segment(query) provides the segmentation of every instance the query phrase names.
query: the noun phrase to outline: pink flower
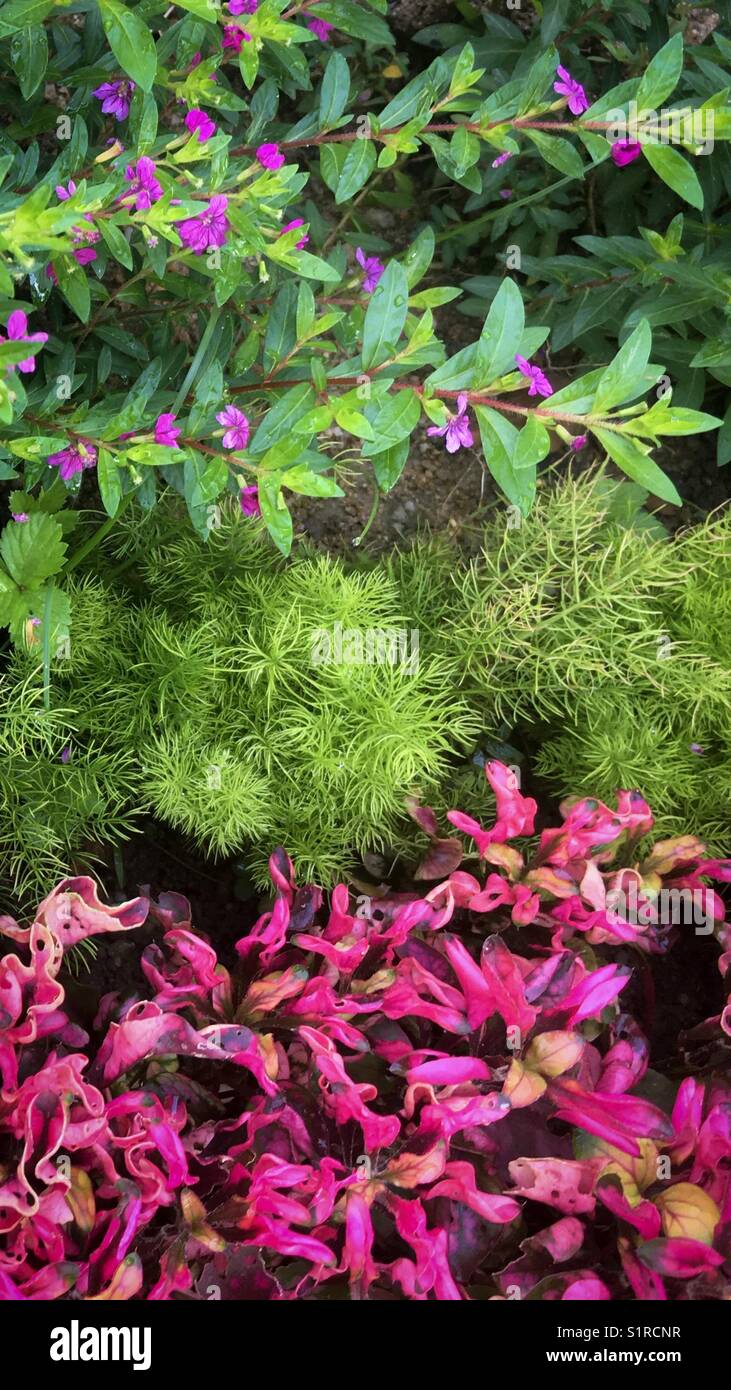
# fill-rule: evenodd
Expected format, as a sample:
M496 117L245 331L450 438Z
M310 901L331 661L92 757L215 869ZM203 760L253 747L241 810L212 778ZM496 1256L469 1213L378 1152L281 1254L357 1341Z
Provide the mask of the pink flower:
M224 28L224 37L222 43L222 48L233 48L238 53L241 49L243 42L252 42L252 36L237 25L226 25Z
M63 481L69 481L75 474L95 466L97 461L97 451L96 447L79 439L75 445L69 444L66 449L56 452L49 456L47 460L49 467L59 467L59 475Z
M511 158L511 152L507 151L498 155L492 162L491 168L495 169L501 166Z
M554 91L566 97L569 109L573 115L579 116L588 109L589 105L583 86L572 78L566 67L558 66L557 75L560 80L553 84Z
M211 247L224 246L229 228L229 223L225 214L229 199L224 195L214 195L211 199L208 207L195 218L188 219L178 224L178 230L183 242L198 256Z
M240 504L243 515L259 517L262 515L261 508L259 501L258 488L256 485L249 485L241 490L240 495Z
M197 131L199 142L203 143L213 136L217 128L215 123L206 112L198 108L190 109L185 118L185 126L192 133Z
M377 257L367 257L361 248L356 248L356 260L364 271L363 288L366 293L372 293L375 289L385 271L385 267Z
M288 232L304 225L304 220L300 217L287 223L281 230L280 235L284 235ZM304 248L309 241L309 237L305 234L295 245L298 250Z
M72 251L73 255L79 265L83 266L97 260L97 254L93 247L86 247Z
M255 13L258 7L258 0L228 0L227 7L231 14L236 15L246 14L250 15Z
M524 358L516 353L515 360L521 373L529 380L528 396L540 395L546 397L553 395L553 388L545 375L540 368L530 363Z
M307 28L323 43L328 42L330 33L334 26L327 22L303 11L303 18L305 18Z
M176 418L175 413L161 413L157 419L154 432L155 443L159 445L174 448L179 447L178 438L181 433L181 428L173 425Z
M272 141L261 145L256 150L256 157L261 166L266 169L271 171L275 171L284 165L286 159L285 155L281 152L278 145Z
M588 436L584 434L573 437L570 448L576 452L584 449L588 442Z
M21 523L26 523L29 519L29 514L24 512L20 513L12 513L12 518L14 522Z
M27 316L22 310L15 310L10 313L7 323L7 339L0 333L0 341L26 341L30 344L37 343L40 347L48 341L48 334L41 332L29 334ZM17 364L17 368L24 373L32 373L35 368L35 350L30 349L29 355Z
M454 453L462 447L470 447L473 443L473 438L470 427L467 411L468 396L463 393L458 396L458 412L448 420L446 424L440 427L432 425L427 431L427 435L445 437L447 452Z
M77 190L77 187L74 180L69 180L68 186L58 185L55 188L55 192L60 201L65 201L74 196Z
M156 177L156 167L153 161L147 156L143 156L138 159L136 166L132 165L127 166L124 177L130 186L126 193L120 196L119 201L127 202L131 197L134 201L135 211L148 211L153 203L159 200L163 194L163 189Z
M248 443L250 429L248 420L244 413L233 405L229 405L216 415L217 422L224 427L225 431L222 441L224 448L236 450L245 450Z
M611 158L616 167L621 168L635 161L642 154L642 147L640 143L627 140L619 140L612 143L611 150Z
M101 84L93 93L101 102L102 113L114 115L118 121L125 120L129 113L130 100L135 88L135 83L128 80L121 80Z

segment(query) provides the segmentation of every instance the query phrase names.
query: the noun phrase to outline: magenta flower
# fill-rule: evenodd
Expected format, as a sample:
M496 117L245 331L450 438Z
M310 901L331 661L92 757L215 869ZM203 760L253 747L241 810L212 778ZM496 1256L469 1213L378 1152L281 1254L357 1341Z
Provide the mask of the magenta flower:
M23 512L21 513L12 513L12 520L18 523L26 523L29 519L29 514Z
M185 118L185 126L192 133L197 131L199 142L203 143L213 136L217 128L215 123L206 112L198 108L190 109Z
M119 121L126 119L129 113L131 97L135 90L135 83L125 79L101 84L93 93L101 102L102 113L113 115Z
M616 167L621 168L635 161L642 154L642 147L640 143L629 140L619 140L612 143L611 150L611 158Z
M375 289L385 271L385 267L377 257L367 257L361 248L356 248L356 260L364 272L362 286L366 293L372 293Z
M271 171L275 171L284 165L286 157L280 150L278 144L272 142L261 144L256 150L256 157L261 166L266 169Z
M97 458L97 451L96 447L79 439L75 445L69 444L66 449L57 452L49 456L47 460L49 467L59 467L59 475L63 481L68 481L76 474L84 470L96 466Z
M223 426L225 430L222 441L224 448L236 450L245 450L247 446L249 437L249 423L245 414L233 405L229 405L216 415L217 422Z
M507 151L498 155L492 162L491 168L495 169L501 166L511 158L511 152Z
M130 186L126 193L120 196L119 201L127 201L133 197L136 211L148 211L153 203L159 200L163 194L163 189L156 176L156 167L153 161L147 156L143 156L138 159L136 166L132 165L126 166L125 177Z
M156 444L172 448L178 448L178 438L181 433L181 428L173 425L176 418L175 413L163 413L158 416L155 424L154 437Z
M458 408L457 414L451 417L444 426L431 426L427 431L427 435L446 437L446 447L448 452L453 453L463 447L470 447L474 443L467 412L468 406L468 396L463 393L458 396L457 404Z
M303 11L303 17L306 21L306 26L320 41L324 43L329 41L329 36L334 26L326 21L320 19L306 11Z
M97 260L97 253L91 246L74 250L73 255L79 265L83 266Z
M55 186L55 192L60 201L65 201L76 195L77 187L73 179L70 179L67 186L59 185Z
M260 517L262 515L257 485L250 485L241 489L240 496L240 504L243 515L251 517Z
M250 15L255 13L258 7L258 0L228 0L227 7L231 14L236 15L246 14Z
M573 437L571 444L571 449L576 452L584 449L588 442L588 436L584 434Z
M499 196L505 200L509 199L512 195L513 190L509 188L506 188L499 190Z
M206 209L195 218L185 220L178 225L178 230L183 242L198 256L211 247L224 246L229 228L229 223L225 214L229 199L224 195L214 195Z
M65 765L70 761L71 755L71 749L70 745L65 745L60 754L60 761Z
M554 91L566 97L568 106L572 114L579 116L588 109L589 105L583 86L572 77L566 68L559 65L557 69L557 75L560 80L553 84Z
M224 28L224 37L222 41L222 48L233 48L238 53L241 49L243 42L251 42L252 36L237 25L226 25Z
M545 375L539 367L531 364L524 358L516 353L515 360L521 373L529 380L528 394L533 397L537 394L547 397L553 394L553 388Z
M288 232L304 225L304 220L300 217L287 223L281 230L280 235L284 235ZM306 233L295 245L296 249L303 249L309 241L309 237Z
M7 339L0 333L0 341L25 341L29 343L37 343L40 347L48 341L48 334L41 332L30 334L28 330L28 323L26 314L21 310L15 310L10 313L7 323ZM16 364L18 369L24 373L32 373L35 369L35 350L30 349L28 357Z

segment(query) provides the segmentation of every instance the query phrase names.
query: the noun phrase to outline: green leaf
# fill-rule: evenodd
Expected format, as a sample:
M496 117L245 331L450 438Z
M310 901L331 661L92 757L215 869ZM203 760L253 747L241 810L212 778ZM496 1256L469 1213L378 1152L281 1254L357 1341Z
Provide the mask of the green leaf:
M590 426L592 432L610 457L631 479L659 498L675 505L682 505L682 500L673 483L652 459L641 451L631 439L618 432Z
M58 281L58 286L62 294L78 318L84 323L88 321L90 310L90 290L87 278L81 266L71 256L63 256L56 259L53 263Z
M11 58L20 83L21 91L24 99L28 100L38 88L46 71L48 60L48 44L46 32L42 25L34 24L23 28L12 39L10 48Z
M637 383L638 389L648 362L652 344L652 336L648 321L643 318L612 360L603 371L597 385L592 408L592 413L602 413L630 398L632 387Z
M319 107L319 121L322 128L332 127L344 112L348 99L350 88L350 74L346 59L337 49L330 56L326 65L321 85Z
M410 446L410 441L408 437L390 448L372 456L372 463L377 483L381 491L385 493L390 491L400 478L409 456Z
M374 438L374 433L372 425L362 413L348 406L341 405L336 407L334 414L337 425L342 429L358 437L370 440Z
M11 4L6 4L0 12L0 35L4 30L19 29L40 24L44 20L54 7L54 0L11 0Z
M370 298L364 321L362 357L363 367L367 371L387 361L396 354L398 341L404 326L408 310L408 297L409 289L406 271L401 263L392 258Z
M570 142L564 138L546 134L542 131L526 129L525 134L532 141L547 164L555 168L563 174L576 178L583 178L584 172L584 165L578 152Z
M98 453L97 470L97 481L101 498L107 514L111 517L115 516L120 503L122 494L120 473L114 457L107 450L100 448Z
M408 284L410 288L417 284L431 264L434 255L435 245L435 231L428 223L400 258L406 272Z
M250 452L257 455L261 454L293 429L294 425L316 404L316 397L313 389L309 383L303 382L292 388L283 395L267 413L252 440L250 446Z
M525 319L523 300L519 289L511 278L505 277L493 300L482 330L477 361L479 380L476 385L487 384L515 366L515 354L519 352Z
M24 523L11 522L6 526L0 539L0 553L9 573L18 586L25 588L38 585L51 576L59 572L65 559L66 551L61 525L48 514L36 512Z
M288 556L291 550L293 535L292 519L286 504L278 478L265 479L261 478L258 485L259 502L265 524L276 546L284 556Z
M338 205L348 201L364 186L375 166L377 157L374 144L371 140L357 138L349 148L345 157L335 191L335 200Z
M289 490L302 495L314 497L342 497L344 493L335 480L324 474L312 472L306 464L301 464L285 470L281 476L281 485Z
M528 515L535 491L535 467L523 467L522 473L516 466L515 460L521 435L515 426L497 411L489 407L475 404L474 409L477 418L486 463L490 472L509 502L518 508L522 515Z
M366 441L362 451L365 456L372 456L381 452L409 436L418 423L421 413L420 399L413 389L404 389L391 394L371 422L374 430L374 442Z
M663 101L675 90L682 71L683 61L683 36L679 31L657 52L648 65L640 81L636 96L638 112L645 108L658 109Z
M147 25L139 17L137 13L129 9L118 0L98 0L104 30L112 52L126 74L145 91L151 91L156 76L157 58L154 41Z
M731 406L727 409L718 438L717 451L717 463L719 467L724 466L731 460Z
M332 24L342 32L382 47L393 47L393 39L386 23L363 9L352 0L317 0L316 9L316 17Z
M126 268L130 270L133 268L133 258L131 249L120 227L107 218L101 218L95 224L110 252L115 259Z
M698 210L702 210L704 205L704 194L696 173L689 161L676 149L670 146L666 146L643 143L643 153L649 164L662 180L685 201Z

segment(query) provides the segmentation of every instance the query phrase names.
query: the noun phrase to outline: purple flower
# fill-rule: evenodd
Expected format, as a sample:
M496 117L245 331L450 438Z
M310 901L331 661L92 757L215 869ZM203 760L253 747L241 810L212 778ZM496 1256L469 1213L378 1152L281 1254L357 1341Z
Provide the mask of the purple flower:
M83 266L97 260L97 254L93 247L86 247L74 251L73 255L79 265Z
M377 257L367 257L361 248L356 248L356 260L364 272L362 286L366 293L372 293L375 289L385 271L385 267Z
M153 161L147 156L143 156L138 159L136 166L128 165L125 172L125 178L130 185L126 193L120 196L119 201L126 201L133 197L136 212L149 210L153 203L159 200L163 194L163 189L156 176L156 167Z
M553 84L554 91L567 98L568 106L572 114L579 116L588 109L589 105L583 86L574 79L565 67L558 66L557 75L560 80Z
M225 214L229 199L224 195L214 195L211 199L208 207L195 218L185 220L178 224L178 230L184 244L189 247L198 255L212 247L224 246L229 228L229 223Z
M331 24L310 14L306 11L303 11L303 17L306 21L306 27L323 43L328 42L330 33L334 26Z
M640 143L628 140L618 140L613 143L611 147L611 158L616 167L621 168L635 161L642 154L642 147Z
M705 751L704 746L697 743L691 743L689 746L690 751L697 755L704 755Z
M499 167L509 160L511 157L511 152L507 151L498 155L492 162L491 167L494 169Z
M304 225L304 220L301 218L296 218L282 227L280 235L284 235L288 232ZM309 237L305 234L295 245L296 249L303 249L309 241Z
M66 449L57 452L49 456L47 460L49 467L59 467L59 475L63 481L67 481L77 473L95 466L97 461L97 449L92 445L79 439L75 445L69 444Z
M585 433L574 437L571 442L571 449L576 452L584 449L588 442L588 437Z
M528 396L540 395L546 397L553 395L553 389L549 381L540 368L529 363L525 358L516 354L515 360L521 373L529 380Z
M458 395L457 408L457 414L453 416L442 427L434 426L428 428L427 434L431 436L446 436L446 447L448 452L453 453L463 447L470 447L474 443L467 412L468 406L468 397L465 393Z
M234 48L238 54L242 46L243 42L251 42L252 36L237 25L226 25L224 28L224 37L222 43L222 48Z
M70 761L71 755L71 749L70 745L65 745L61 752L60 756L60 760L62 764L66 764Z
M214 135L217 127L215 123L206 112L198 108L190 109L185 118L185 126L192 133L197 131L199 142L203 143Z
M280 151L278 144L271 142L261 144L256 150L256 157L261 166L266 169L271 171L275 171L284 165L287 157Z
M499 190L499 196L505 200L509 199L512 195L512 189L508 188L503 189Z
M260 505L257 485L249 485L241 490L240 495L240 504L242 513L246 516L251 516L260 517L262 514Z
M245 450L247 446L249 437L249 423L245 414L233 405L229 405L216 415L217 422L223 426L225 430L222 441L224 449Z
M228 0L227 7L231 14L236 15L246 14L250 15L255 13L258 7L258 0Z
M173 448L178 448L178 438L181 433L181 428L173 425L176 418L175 413L164 413L158 416L155 426L154 437L156 444Z
M7 339L0 333L0 341L28 341L28 343L37 343L39 347L47 342L48 334L41 332L30 334L28 330L28 323L26 314L21 310L15 310L10 313L7 323ZM35 369L35 351L31 349L28 357L16 364L18 369L24 373L32 373Z
M74 180L69 180L68 186L58 185L55 188L55 192L60 201L65 201L74 196L77 190L77 187Z
M12 513L12 520L18 523L26 523L29 519L29 514L22 512L20 513Z
M129 80L119 80L101 84L93 93L102 103L101 109L104 114L113 114L118 121L126 119L129 113L131 97L135 89L135 83Z

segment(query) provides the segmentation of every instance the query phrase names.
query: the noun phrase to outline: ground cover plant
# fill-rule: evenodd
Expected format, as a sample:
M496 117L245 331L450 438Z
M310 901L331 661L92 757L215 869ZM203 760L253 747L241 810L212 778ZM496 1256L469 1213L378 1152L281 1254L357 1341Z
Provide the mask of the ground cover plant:
M595 800L574 801L525 858L512 841L533 835L536 807L504 764L487 766L498 815L489 829L454 811L450 821L475 843L453 857L453 872L424 896L387 894L352 906L345 884L334 888L328 906L315 886L299 886L284 850L272 856L273 905L236 944L236 963L228 970L191 922L188 902L177 894L105 907L89 878L66 879L44 900L28 928L0 919L11 949L0 959L1 1078L0 1278L4 1298L229 1298L586 1299L728 1298L731 1153L730 1088L712 1075L663 1078L652 1070L648 1041L627 1003L647 957L668 952L673 934L651 912L658 892L688 890L703 898L706 941L724 974L730 964L724 905L711 884L731 879L731 862L708 860L692 836L647 845L653 817L640 796L621 791L615 810ZM63 995L64 960L85 939L138 929L150 909L164 934L142 953L142 986L129 996L105 995L90 1031L79 1026ZM731 1033L728 1005L694 1031L720 1046ZM614 909L611 893L634 884L641 908L635 924ZM433 812L420 807L431 856L444 852Z
M146 812L182 832L213 858L242 854L256 882L266 885L268 855L285 839L307 878L322 882L357 871L362 856L375 852L413 866L416 849L406 810L409 796L428 797L442 811L456 800L475 815L486 805L479 763L500 738L561 797L582 789L609 798L617 785L634 786L656 801L661 834L696 833L718 853L728 853L731 800L731 537L727 513L669 539L618 485L585 474L541 495L530 517L511 529L499 515L485 529L480 556L468 565L445 540L427 540L383 561L349 564L304 550L287 563L268 545L260 523L244 527L231 506L207 543L186 527L180 506L161 505L144 526L122 522L118 542L68 585L76 619L73 642L52 655L46 711L43 667L33 652L17 651L2 677L0 786L6 809L1 845L4 882L22 897L40 892L45 877L67 872L93 846L119 842Z
M727 14L670 0L545 0L536 6L437 0L5 0L0 20L0 911L0 1038L0 1300L727 1301L731 1295L731 947L725 911L731 872L731 534L722 471L731 458L731 36Z

